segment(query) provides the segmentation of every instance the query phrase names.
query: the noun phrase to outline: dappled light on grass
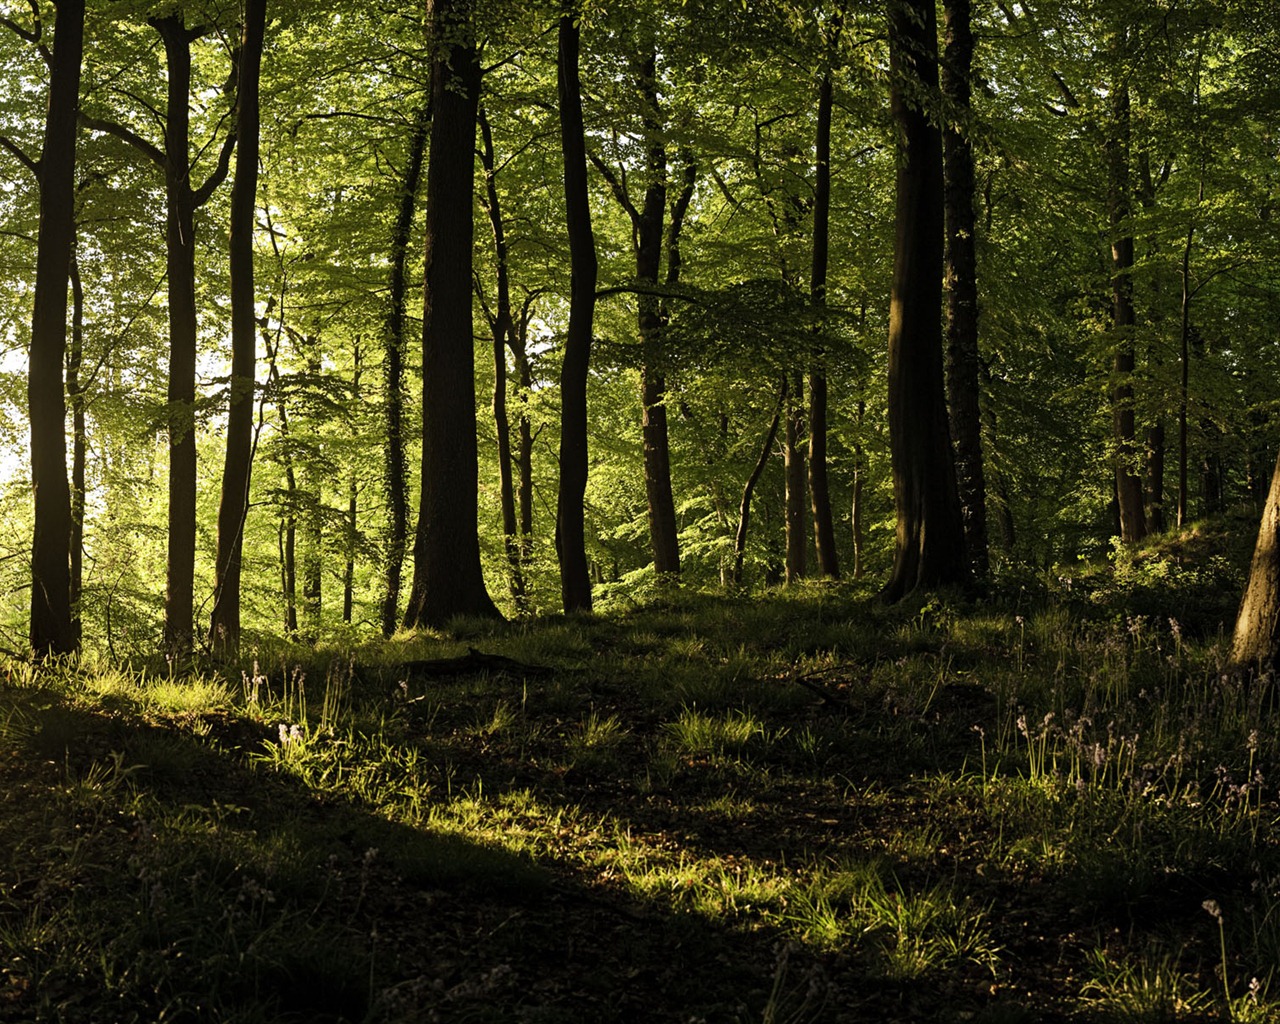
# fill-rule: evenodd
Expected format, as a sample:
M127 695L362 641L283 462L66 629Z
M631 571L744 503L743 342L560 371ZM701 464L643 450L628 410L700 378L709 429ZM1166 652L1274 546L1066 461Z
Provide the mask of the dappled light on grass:
M565 624L471 627L466 639L415 640L287 662L276 657L189 680L106 667L13 668L0 702L3 863L0 933L11 950L0 1020L53 1017L62 1001L109 998L142 1020L211 1005L230 1020L281 1021L303 1005L315 1020L506 1019L759 1019L786 1009L828 1020L839 1005L878 1019L1055 1019L1078 1013L1133 1020L1276 1017L1267 968L1280 952L1280 852L1273 837L1280 744L1268 727L1269 685L1248 687L1218 670L1219 651L1176 620L1129 615L1091 619L1064 603L971 609L953 597L902 610L802 592L748 605L704 600ZM419 675L413 664L464 653L468 644L538 669Z

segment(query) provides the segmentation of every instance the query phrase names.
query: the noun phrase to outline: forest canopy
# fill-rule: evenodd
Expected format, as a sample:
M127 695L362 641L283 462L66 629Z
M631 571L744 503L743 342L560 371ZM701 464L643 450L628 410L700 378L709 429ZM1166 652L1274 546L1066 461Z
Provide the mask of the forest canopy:
M1231 507L1263 508L1280 435L1280 232L1276 232L1280 38L1268 5L1231 0L890 3L697 0L624 4L434 0L423 7L278 0L173 3L0 3L0 442L3 446L0 641L8 650L144 652L237 644L241 635L370 635L465 615L524 615L629 604L665 587L753 589L837 574L885 584L887 595L1092 557Z

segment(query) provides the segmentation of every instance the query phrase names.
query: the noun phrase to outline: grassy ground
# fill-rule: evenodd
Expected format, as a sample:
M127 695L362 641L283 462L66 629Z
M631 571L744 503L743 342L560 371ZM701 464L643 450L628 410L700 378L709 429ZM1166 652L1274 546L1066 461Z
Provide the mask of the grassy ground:
M242 671L174 680L135 668L6 665L0 693L0 1021L731 1021L829 1021L1280 1020L1280 853L1275 832L1280 741L1270 724L1271 683L1246 686L1222 672L1221 623L1230 619L1239 589L1238 559L1217 557L1196 538L1100 569L1005 581L987 603L945 597L890 611L859 590L814 586L751 601L689 595L620 616L499 626L462 623L448 636L402 640L350 651L265 649ZM436 676L404 662L462 654L469 647L551 669Z

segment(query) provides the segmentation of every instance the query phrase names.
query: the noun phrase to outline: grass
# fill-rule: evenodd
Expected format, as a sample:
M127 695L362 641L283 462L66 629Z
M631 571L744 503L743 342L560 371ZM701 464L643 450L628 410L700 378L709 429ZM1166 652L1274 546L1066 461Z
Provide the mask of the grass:
M1152 555L975 605L944 595L908 608L884 609L852 589L806 587L750 601L691 594L613 617L500 625L463 623L462 632L331 652L278 647L232 670L185 677L114 665L6 665L0 703L0 1021L789 1021L1280 1021L1280 855L1275 834L1280 738L1270 724L1271 692L1224 676L1217 630L1193 601L1165 592L1152 612L1155 579L1201 592L1209 585L1183 560L1172 573ZM419 678L403 662L460 653L468 645L555 671Z

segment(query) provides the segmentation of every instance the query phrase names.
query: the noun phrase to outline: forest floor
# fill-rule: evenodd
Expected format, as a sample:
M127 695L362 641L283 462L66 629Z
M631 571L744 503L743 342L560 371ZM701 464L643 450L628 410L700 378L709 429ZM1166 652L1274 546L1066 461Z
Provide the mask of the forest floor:
M617 616L504 624L461 623L450 633L335 651L276 647L242 670L174 679L138 668L6 665L0 692L0 1021L605 1022L1280 1020L1279 732L1271 727L1272 686L1224 674L1224 642L1241 584L1240 557L1217 554L1213 536L1191 535L1134 560L1001 581L987 600L943 596L888 610L857 585L811 585L752 599L685 594ZM448 671L433 663L471 648L521 663Z

